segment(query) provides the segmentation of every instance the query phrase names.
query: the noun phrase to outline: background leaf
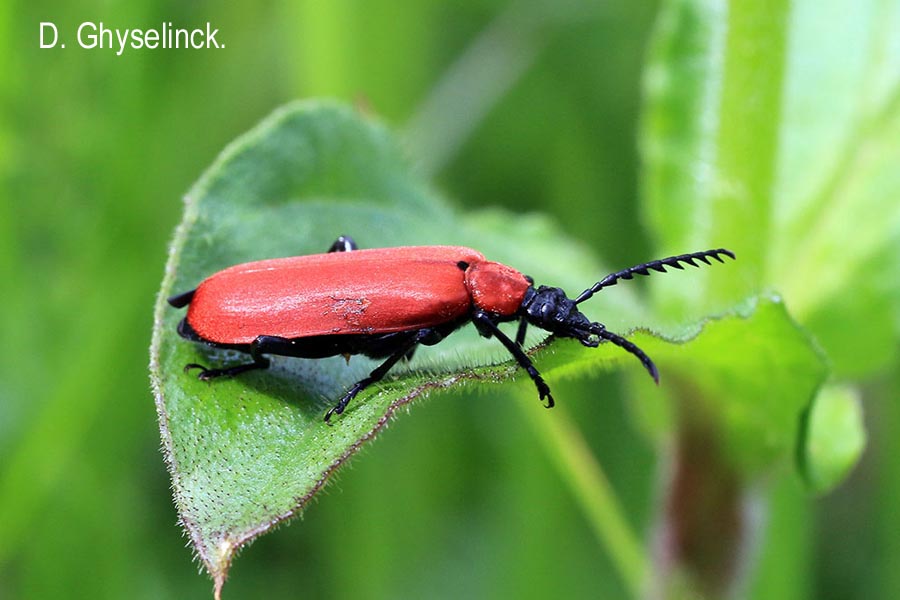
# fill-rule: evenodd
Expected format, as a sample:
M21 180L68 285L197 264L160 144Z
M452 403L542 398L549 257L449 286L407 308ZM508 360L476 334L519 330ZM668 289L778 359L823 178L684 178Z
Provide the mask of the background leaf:
M715 308L727 298L776 290L790 313L811 335L806 349L822 347L824 362L813 359L811 372L780 353L785 334L763 327L731 344L737 367L746 348L769 361L721 374L698 372L696 386L678 391L675 416L657 439L674 439L682 454L676 454L668 518L690 538L691 511L741 514L740 506L759 492L749 469L717 466L699 477L715 489L714 477L723 478L717 507L702 506L703 485L696 485L698 498L679 503L679 476L697 476L697 465L679 461L703 460L692 448L699 442L731 455L743 443L756 448L743 457L763 458L767 442L788 450L790 438L779 438L774 422L794 421L798 426L794 439L802 473L814 489L829 488L850 470L866 442L853 389L831 386L804 411L803 393L787 403L759 386L774 373L784 373L778 392L804 380L821 382L828 364L835 379L873 374L895 358L899 297L896 291L900 210L895 198L900 185L895 169L897 144L897 50L889 32L896 29L900 12L891 2L836 3L823 10L813 2L720 3L672 1L663 6L647 74L649 101L643 129L643 145L647 158L645 215L665 248L695 239L714 244L723 236L748 267L713 286L697 286L673 277L654 288L656 306L671 317ZM720 535L711 529L707 540L672 538L696 584L702 592L716 596L734 593L725 575L734 565L708 558L734 551L740 536L704 555L690 555L691 547L715 546ZM759 427L752 425L752 403L721 402L723 391L734 398L746 393L773 421ZM751 341L769 337L770 351L763 351ZM736 492L728 496L729 477L737 474ZM649 425L661 422L642 412ZM804 392L811 399L819 383ZM718 353L705 356L715 364Z
M900 203L896 202L900 179L896 166L900 157L900 54L895 35L900 25L900 8L895 3L872 1L830 5L823 10L811 3L798 3L791 12L791 40L789 48L773 210L774 231L769 246L770 281L786 296L796 317L814 333L831 358L837 378L860 377L880 370L896 356L897 308L900 304ZM845 67L836 71L829 66L837 59Z
M828 373L823 356L816 352L807 334L795 324L779 299L761 298L738 311L739 317L707 322L701 335L690 343L673 345L651 340L640 342L656 359L667 374L667 382L663 388L669 402L674 402L681 417L680 427L701 427L711 429L715 447L732 469L749 479L765 473L794 456L801 434L800 419ZM653 397L643 381L635 379L640 391L634 399L639 411L644 398ZM671 436L676 423L668 420L661 432L657 426L653 430L659 441Z
M824 348L838 377L874 372L893 357L895 332L896 310L900 296L895 288L900 227L900 206L891 198L900 185L891 166L896 148L897 105L896 54L887 35L899 12L886 3L870 2L846 20L802 2L789 10L781 3L731 8L725 21L719 5L702 2L673 2L663 12L647 78L651 101L646 118L644 144L649 161L646 178L648 217L666 247L696 239L714 242L724 236L749 266L716 290L672 278L655 287L657 306L673 315L716 305L722 293L777 289L801 324L807 326ZM829 68L838 58L852 68L837 70ZM848 44L855 49L847 56L843 53Z
M854 388L833 385L826 388L821 392L806 418L813 421L804 428L814 437L802 440L801 455L801 463L806 479L815 490L821 492L828 491L843 480L859 459L865 447L866 437L861 405L859 396Z

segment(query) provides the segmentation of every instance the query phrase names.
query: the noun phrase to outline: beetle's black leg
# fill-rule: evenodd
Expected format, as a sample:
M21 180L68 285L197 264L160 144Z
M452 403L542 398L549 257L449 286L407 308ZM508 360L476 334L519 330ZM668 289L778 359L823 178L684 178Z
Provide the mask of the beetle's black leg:
M408 342L400 347L392 354L378 367L371 372L369 376L361 380L352 386L336 405L329 409L325 415L324 420L328 422L333 414L342 414L351 400L363 390L369 386L381 380L395 364L413 350L424 339L433 333L430 329L423 329L417 331L409 340Z
M329 249L327 253L340 252L349 252L357 249L357 245L355 241L352 237L342 235L336 239Z
M505 335L488 315L480 311L476 311L471 318L480 331L489 333L499 340L513 356L521 367L526 370L536 386L541 400L546 399L546 408L552 408L555 403L548 386L530 359L524 352L519 344L515 342Z
M268 336L260 336L253 341L250 345L250 354L255 362L236 365L228 368L210 369L199 364L191 363L184 367L184 371L187 372L193 369L201 369L197 379L205 381L220 377L231 377L247 371L258 369L267 369L270 365L270 360L261 355L260 344L260 340Z
M520 319L515 340L518 346L523 347L525 342L526 335L528 323L525 318Z

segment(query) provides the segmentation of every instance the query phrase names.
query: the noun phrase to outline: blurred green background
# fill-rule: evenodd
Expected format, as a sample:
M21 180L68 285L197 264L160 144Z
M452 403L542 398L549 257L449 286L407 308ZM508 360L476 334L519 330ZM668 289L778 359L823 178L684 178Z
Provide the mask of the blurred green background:
M546 212L611 265L631 265L653 253L639 216L638 128L642 67L658 3L440 1L311 1L244 4L149 2L10 3L0 5L0 173L3 195L0 205L0 342L0 598L122 598L209 597L211 582L198 568L176 523L146 371L152 308L173 229L181 217L181 197L222 148L281 103L300 97L331 96L357 103L383 118L408 140L412 160L456 205ZM620 597L627 591L523 415L506 406L515 399L498 394L457 402L449 395L421 402L357 456L294 524L261 538L238 557L224 597ZM900 593L900 447L896 373L868 383L864 391L870 438L868 451L849 481L827 498L812 499L790 472L774 474L772 507L760 510L758 565L745 589L758 598L890 598ZM603 397L570 406L632 521L650 544L658 482L657 460L647 441L634 430L614 375L554 385L557 397ZM163 20L190 27L212 22L226 48L217 50L102 51L38 49L39 22L54 21L65 37L84 20L102 21L110 27L157 27Z

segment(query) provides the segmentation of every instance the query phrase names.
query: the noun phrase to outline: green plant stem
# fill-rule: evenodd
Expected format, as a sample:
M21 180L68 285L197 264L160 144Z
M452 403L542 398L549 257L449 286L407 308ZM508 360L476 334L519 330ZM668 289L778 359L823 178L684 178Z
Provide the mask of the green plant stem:
M490 113L531 68L548 44L563 30L563 26L589 18L593 9L590 3L584 3L579 0L555 3L551 11L529 0L517 0L509 4L465 49L440 77L410 117L405 128L409 145L416 153L418 171L428 176L438 173L450 163Z
M417 159L421 172L430 175L438 172L447 165L490 111L532 65L545 43L541 36L534 34L535 24L529 3L514 2L496 18L472 42L429 92L406 126L410 146L419 151Z
M548 453L582 509L600 543L605 546L632 597L638 598L642 596L647 565L644 552L638 536L628 523L621 506L601 466L591 452L585 440L564 407L557 406L549 415L547 411L538 410L531 394L527 394L528 403L524 400L518 403L527 419L533 426Z

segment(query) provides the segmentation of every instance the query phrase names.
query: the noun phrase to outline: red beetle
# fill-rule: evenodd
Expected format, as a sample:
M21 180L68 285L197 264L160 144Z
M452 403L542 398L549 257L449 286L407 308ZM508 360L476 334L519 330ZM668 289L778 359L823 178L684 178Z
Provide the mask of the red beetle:
M650 358L634 344L589 320L575 307L598 291L637 274L649 275L651 270L664 273L666 266L682 269L682 263L699 266L695 261L710 264L709 257L723 262L720 255L735 257L728 249L717 249L664 258L612 273L572 300L560 288L533 285L533 280L507 265L486 260L482 254L467 247L433 246L357 250L354 240L342 235L325 254L257 261L236 265L210 276L192 291L169 298L168 302L177 309L189 305L187 316L179 323L178 334L189 340L248 353L254 362L214 370L192 363L184 369L200 369L199 379L206 380L270 366L265 354L310 358L360 354L386 360L365 378L353 385L324 417L342 413L350 401L362 390L383 378L396 362L412 355L418 345L434 345L470 320L483 337L496 337L528 373L549 408L555 404L549 389L523 348L528 323L558 336L576 338L587 347L597 347L605 339L635 355L657 382L659 373ZM520 321L515 342L499 329L499 322Z

